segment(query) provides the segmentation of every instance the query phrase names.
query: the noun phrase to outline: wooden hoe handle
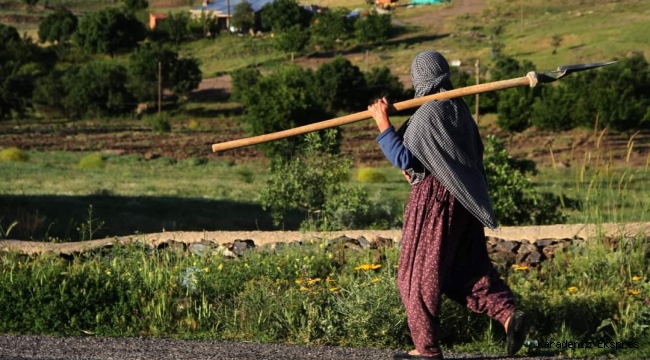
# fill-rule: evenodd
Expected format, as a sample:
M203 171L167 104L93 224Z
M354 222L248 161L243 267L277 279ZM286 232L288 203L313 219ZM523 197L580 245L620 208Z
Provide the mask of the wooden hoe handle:
M213 152L219 152L248 146L272 141L294 136L322 130L356 122L367 119L372 117L369 110L360 112L324 121L298 127L277 132L215 144L212 145ZM400 111L421 106L430 101L448 99L515 87L528 85L534 88L537 84L537 74L530 71L527 75L522 77L470 86L400 102L393 104L396 111Z

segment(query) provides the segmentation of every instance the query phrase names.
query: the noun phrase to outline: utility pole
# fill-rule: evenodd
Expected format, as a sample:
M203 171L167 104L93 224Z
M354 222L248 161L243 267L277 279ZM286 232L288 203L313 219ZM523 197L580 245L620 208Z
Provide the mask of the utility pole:
M161 114L162 94L162 71L161 62L158 62L158 68L159 72L158 77L159 77L158 86L158 113L160 119Z
M524 0L520 1L520 10L521 28L521 32L523 32L524 28L524 16L523 5L523 1Z
M475 94L475 119L477 126L479 122L479 93ZM478 85L480 82L480 61L481 60L477 59L475 64L476 74L476 84Z
M227 28L229 34L230 32L230 20L231 16L230 7L230 0L227 0L227 23Z

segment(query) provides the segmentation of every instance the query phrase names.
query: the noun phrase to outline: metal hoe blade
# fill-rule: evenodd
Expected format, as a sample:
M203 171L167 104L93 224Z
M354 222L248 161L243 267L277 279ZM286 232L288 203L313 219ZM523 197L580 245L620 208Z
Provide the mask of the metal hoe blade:
M552 82L572 73L591 69L600 67L605 66L616 63L618 61L613 61L609 62L605 62L585 64L580 64L560 66L556 71L551 71L537 74L539 82L545 83Z

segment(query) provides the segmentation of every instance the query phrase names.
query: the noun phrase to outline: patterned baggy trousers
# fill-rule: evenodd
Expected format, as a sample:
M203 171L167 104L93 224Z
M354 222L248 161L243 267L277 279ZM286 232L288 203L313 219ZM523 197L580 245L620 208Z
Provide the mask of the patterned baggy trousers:
M454 201L454 196L431 175L427 175L422 181L414 185L405 212L403 232L397 282L402 301L406 309L412 340L417 350L423 355L433 356L441 352L439 344L440 330L440 311L441 295L444 294L475 312L484 313L503 324L508 319L515 309L513 294L507 285L498 275L488 256L483 225L458 202Z

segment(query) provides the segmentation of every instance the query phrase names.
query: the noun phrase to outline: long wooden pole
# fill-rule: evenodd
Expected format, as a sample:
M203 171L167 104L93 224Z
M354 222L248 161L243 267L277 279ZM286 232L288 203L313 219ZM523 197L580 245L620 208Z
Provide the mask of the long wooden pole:
M328 120L277 132L215 144L212 145L213 152L219 152L249 146L313 132L361 121L372 117L369 111L364 111ZM400 111L412 108L418 107L430 101L448 99L481 93L521 86L528 86L533 87L537 85L537 73L531 72L525 76L518 78L511 79L487 83L466 87L413 99L397 103L393 105L396 111Z

